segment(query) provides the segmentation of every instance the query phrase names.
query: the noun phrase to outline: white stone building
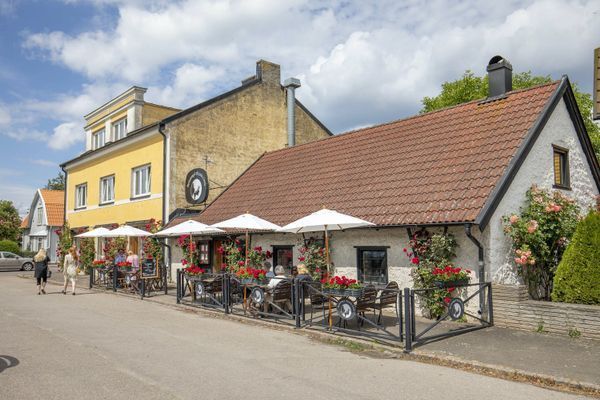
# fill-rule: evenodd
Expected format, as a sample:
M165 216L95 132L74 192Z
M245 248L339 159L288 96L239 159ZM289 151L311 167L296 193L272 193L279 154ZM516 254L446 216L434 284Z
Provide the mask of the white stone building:
M64 225L64 191L42 189L38 189L35 194L30 209L29 214L25 217L21 226L22 230L22 249L29 251L37 251L42 248L46 249L49 257L53 263L57 261L56 251L59 238L56 232Z
M446 230L454 235L458 243L456 265L473 270L473 279L517 285L518 279L509 242L502 230L502 216L517 212L524 202L526 191L533 185L550 190L558 190L577 201L584 210L593 206L599 193L600 170L567 77L555 82L523 90L512 91L512 66L500 57L494 57L489 64L490 92L487 98L281 150L267 153L258 160L195 219L210 224L248 212L280 225L284 225L324 207L371 221L376 227L334 232L331 239L332 259L337 274L384 282L395 280L402 287L410 286L411 261L402 250L408 246L410 232L425 229L431 232ZM304 244L301 235L257 233L252 236L252 244L274 252L273 264L285 262L298 263L298 248ZM221 265L221 257L216 251L223 238L216 237L200 240L214 269ZM178 268L181 256L173 246L172 269ZM172 221L171 225L181 221L186 217Z

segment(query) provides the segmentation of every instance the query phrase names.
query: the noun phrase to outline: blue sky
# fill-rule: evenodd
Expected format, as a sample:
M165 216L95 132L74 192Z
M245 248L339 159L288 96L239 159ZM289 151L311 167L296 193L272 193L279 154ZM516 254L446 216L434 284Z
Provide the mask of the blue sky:
M58 164L79 154L83 148L83 115L132 85L147 87L146 100L176 107L188 107L239 85L240 80L254 73L256 59L264 58L282 65L283 77L296 76L303 81L297 95L334 133L412 115L420 109L420 98L437 94L441 83L458 77L467 69L483 75L488 60L497 53L509 58L516 72L530 70L536 74L549 74L556 78L566 73L586 91L591 91L592 50L600 45L600 3L596 1L533 0L529 1L438 1L256 0L251 1L77 0L52 1L0 0L0 198L13 200L22 213L27 210L35 190L59 172Z

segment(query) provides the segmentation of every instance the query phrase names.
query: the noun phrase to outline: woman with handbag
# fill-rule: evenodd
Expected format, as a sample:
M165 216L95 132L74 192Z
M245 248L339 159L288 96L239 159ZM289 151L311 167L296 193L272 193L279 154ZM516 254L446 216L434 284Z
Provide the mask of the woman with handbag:
M37 281L38 295L42 294L46 294L45 287L47 282L48 274L48 263L50 260L46 253L46 250L42 248L38 252L34 257L35 267L34 275Z
M69 250L68 254L64 258L63 272L64 278L64 287L62 293L66 294L67 287L69 280L72 285L72 295L75 295L76 283L77 276L78 272L78 263L79 261L75 245L74 247L73 245Z

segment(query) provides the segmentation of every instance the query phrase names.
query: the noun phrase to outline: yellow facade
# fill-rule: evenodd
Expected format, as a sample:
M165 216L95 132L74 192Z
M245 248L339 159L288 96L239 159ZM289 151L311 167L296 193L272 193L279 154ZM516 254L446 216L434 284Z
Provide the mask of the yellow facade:
M68 168L67 189L67 219L71 227L93 227L101 225L116 223L121 224L147 220L153 218L158 220L162 218L163 158L163 137L155 130L149 137L139 141L129 141L122 149L114 149L99 157ZM150 195L140 199L132 199L132 169L149 163L151 167ZM114 192L114 203L109 205L100 205L100 179L113 174L115 175ZM75 210L75 194L76 186L87 182L87 204L85 209Z

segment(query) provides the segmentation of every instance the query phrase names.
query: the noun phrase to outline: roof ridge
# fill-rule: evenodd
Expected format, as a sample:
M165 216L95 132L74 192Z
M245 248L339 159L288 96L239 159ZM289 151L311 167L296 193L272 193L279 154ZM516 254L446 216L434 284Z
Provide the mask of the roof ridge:
M287 147L270 151L263 154L266 156L277 153L286 151L291 149L295 149L303 146L312 145L327 140L333 140L334 138L343 137L346 135L365 132L367 130L385 126L426 116L461 107L465 107L473 103L479 103L487 98L480 98L466 102L446 107L421 114L417 114L393 120L387 122L342 132L329 137L322 138L290 147ZM507 95L514 94L541 88L542 87L558 84L562 81L562 77L560 80L554 80L554 81L530 87L514 90L506 93Z

